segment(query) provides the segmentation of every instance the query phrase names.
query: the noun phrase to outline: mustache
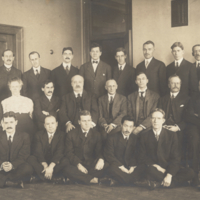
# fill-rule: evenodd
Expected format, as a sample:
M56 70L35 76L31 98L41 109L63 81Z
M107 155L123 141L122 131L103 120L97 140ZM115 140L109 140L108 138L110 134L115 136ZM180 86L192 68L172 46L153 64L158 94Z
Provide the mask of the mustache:
M65 57L65 59L71 59L69 57Z
M129 131L125 131L124 133L131 133Z
M81 88L78 84L75 88Z
M6 130L12 129L12 127L7 127Z
M54 93L51 91L47 92L50 93Z
M171 89L179 89L179 87L174 87Z
M12 61L9 59L7 59L7 61Z

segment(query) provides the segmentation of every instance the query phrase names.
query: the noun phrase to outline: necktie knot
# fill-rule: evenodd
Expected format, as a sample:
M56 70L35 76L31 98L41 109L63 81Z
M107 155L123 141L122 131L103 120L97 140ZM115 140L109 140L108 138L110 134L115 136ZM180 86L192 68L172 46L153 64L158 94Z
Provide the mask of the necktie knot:
M49 138L49 144L51 144L53 138L52 134Z
M88 132L83 132L85 137L87 137Z
M110 103L113 103L113 96L110 96Z
M11 69L12 68L7 68L5 69L9 72Z
M98 64L98 61L93 61L93 64Z
M145 65L146 67L147 68L149 64L149 61L147 60Z
M159 139L159 133L157 131L155 136L158 142Z
M179 63L177 61L175 65L177 67L179 67Z
M146 92L143 91L139 93L142 95L140 95L143 99L144 97L144 93Z
M171 96L171 99L174 99L175 97L173 93Z
M122 66L120 66L120 71L122 71Z

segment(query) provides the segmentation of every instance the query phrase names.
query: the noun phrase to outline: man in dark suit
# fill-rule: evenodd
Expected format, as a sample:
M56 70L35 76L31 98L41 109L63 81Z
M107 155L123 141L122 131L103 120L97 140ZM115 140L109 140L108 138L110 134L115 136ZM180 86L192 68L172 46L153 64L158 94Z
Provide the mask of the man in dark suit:
M72 77L71 83L73 90L73 92L63 96L59 113L59 117L61 124L62 128L68 132L74 128L77 128L79 125L78 120L79 116L79 112L82 110L87 110L91 112L92 120L93 120L92 125L92 127L95 127L97 123L98 117L98 108L97 101L94 95L91 94L87 92L83 89L84 84L84 80L82 76L78 75L74 75L76 76Z
M61 98L62 98L62 96L72 92L73 90L71 84L71 78L79 73L79 72L78 68L74 67L71 63L73 58L73 49L70 47L64 47L62 51L63 61L63 63L59 66L53 70L52 70L51 74L51 78L53 81L55 85L55 95Z
M91 46L90 51L91 61L84 64L80 67L80 75L84 77L84 87L87 92L90 92L96 95L96 98L98 98L106 93L105 86L106 81L112 78L111 69L111 67L107 64L100 60L100 57L102 53L102 50L100 45L96 43L93 43Z
M170 93L159 99L158 108L161 108L166 114L165 128L173 132L176 132L178 137L179 145L179 150L181 151L185 149L184 145L182 150L183 136L183 132L186 126L186 124L183 117L186 107L188 106L189 98L185 93L181 92L182 82L179 76L177 75L171 75L173 76L169 77L169 81L168 85L170 89Z
M14 57L15 59L14 54L11 50L7 49L2 53L2 60L4 61L4 65L0 67L0 102L5 99L11 96L11 93L8 86L8 81L13 78L16 77L20 78L21 79L22 74L20 70L15 68L13 65Z
M116 65L113 72L113 78L117 83L118 84L117 93L127 96L136 90L135 77L135 68L132 67L127 64L126 61L127 54L125 49L123 48L117 48L115 57L118 63L117 67Z
M193 46L192 49L192 54L194 57L196 61L195 61L193 65L196 67L197 71L198 82L199 80L200 82L200 44L197 44Z
M32 177L31 181L37 177L38 178L42 180L50 180L56 182L60 181L64 182L64 178L62 172L63 168L68 164L68 160L64 157L64 132L62 132L57 129L58 123L55 117L51 115L45 116L45 120L44 124L45 130L44 130L37 132L35 141L34 145L33 155L28 158L29 165L30 163L34 169L36 173L36 177Z
M97 129L91 129L92 118L89 111L84 110L80 112L79 121L80 127L72 130L66 135L65 146L65 154L71 163L65 168L64 173L70 180L87 184L92 183L98 183L100 178L104 178L103 177L105 173L105 169L106 165L104 164L104 160L102 154L102 144L101 137L100 133L95 130Z
M136 66L136 74L143 72L146 74L149 81L147 87L151 90L157 93L161 96L164 96L166 93L167 86L166 73L166 68L164 63L154 58L153 55L155 48L155 46L153 42L152 41L148 41L143 44L143 52L145 59L145 60L140 63Z
M136 145L137 137L132 132L134 128L134 122L132 118L128 116L124 116L121 121L121 124L122 130L116 133L117 134L110 135L107 139L106 146L104 150L104 155L105 159L109 164L108 173L111 178L110 186L111 185L112 186L118 183L114 182L116 181L121 184L128 185L128 184L132 184L137 181L142 177L142 173L144 172L144 168L142 166L138 167L137 168L136 153ZM114 179L115 181L111 180Z
M191 96L195 96L198 92L198 88L197 71L195 66L191 63L183 58L184 53L184 49L183 45L179 42L175 42L171 47L173 56L174 56L175 61L168 65L167 68L167 79L171 76L175 74L179 76L181 80L182 83L181 92L185 93L187 95Z
M162 110L157 108L152 112L151 117L152 129L145 133L141 136L140 149L140 164L146 164L147 168L146 172L149 183L150 188L153 189L158 186L169 187L177 186L193 179L194 175L194 171L189 168L180 168L180 163L181 157L179 153L178 146L178 141L176 133L173 132L162 127L165 121L165 112Z
M17 132L16 129L17 122L15 114L12 112L8 112L3 115L2 126L5 131L0 132L0 187L7 186L19 186L23 189L23 181L21 180L25 180L30 179L30 177L33 171L32 167L25 161L29 157L30 153L30 140L28 134L27 134L23 132Z
M32 65L32 68L24 73L23 76L23 95L30 98L34 101L38 98L43 94L41 88L43 84L50 76L50 70L42 67L40 65L40 55L38 52L34 51L29 54L29 58Z
M99 107L99 112L100 116L99 117L99 121L100 131L102 135L103 142L103 144L107 137L107 134L112 134L117 132L121 130L121 120L127 113L127 101L126 97L120 94L116 93L117 88L118 86L115 80L111 79L106 82L106 83L105 87L108 92L108 94L103 96L99 98L99 103L98 101Z
M37 124L39 130L43 130L44 128L44 120L46 116L51 115L55 116L57 119L59 110L61 103L60 98L54 95L54 82L53 84L52 80L49 79L45 81L41 89L42 89L43 93L44 91L43 95L39 98L35 100L35 104L34 113Z
M159 96L157 93L150 90L147 87L148 80L146 75L144 72L140 72L136 77L136 85L137 83L139 90L129 95L128 98L128 115L132 117L134 120L136 128L133 131L133 133L137 135L139 133L146 129L150 128L151 126L150 115L153 110L157 107Z

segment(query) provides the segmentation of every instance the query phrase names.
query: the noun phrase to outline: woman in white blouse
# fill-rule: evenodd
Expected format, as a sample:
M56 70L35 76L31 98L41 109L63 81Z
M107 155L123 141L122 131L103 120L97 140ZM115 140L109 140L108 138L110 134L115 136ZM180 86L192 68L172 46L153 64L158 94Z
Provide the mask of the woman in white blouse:
M34 124L32 120L33 107L34 107L32 100L26 97L20 95L20 92L22 88L23 84L22 80L16 77L8 81L8 85L11 92L12 96L3 100L1 103L2 106L0 112L1 118L4 113L9 112L11 111L15 113L18 120L17 129L18 131L22 131L27 132L30 136L31 140L36 130Z

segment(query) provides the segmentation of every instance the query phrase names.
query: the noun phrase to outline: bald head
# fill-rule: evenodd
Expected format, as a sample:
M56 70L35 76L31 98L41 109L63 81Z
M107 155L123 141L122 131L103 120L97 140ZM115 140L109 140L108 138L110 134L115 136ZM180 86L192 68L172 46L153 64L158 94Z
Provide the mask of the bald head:
M79 75L74 75L76 76L73 76L71 80L71 84L73 89L76 93L79 93L83 91L84 82L84 78L83 77Z

